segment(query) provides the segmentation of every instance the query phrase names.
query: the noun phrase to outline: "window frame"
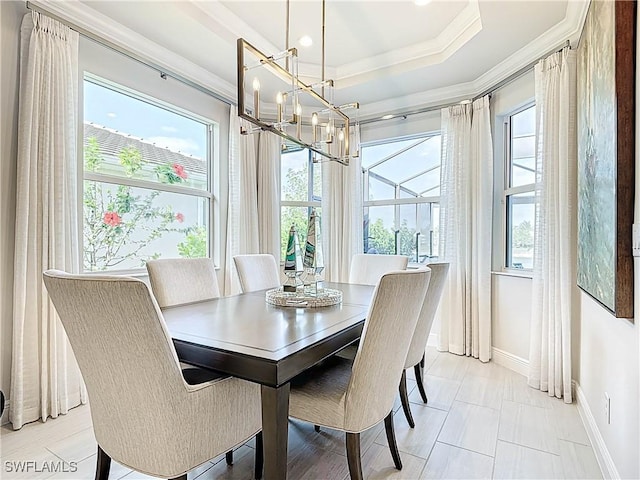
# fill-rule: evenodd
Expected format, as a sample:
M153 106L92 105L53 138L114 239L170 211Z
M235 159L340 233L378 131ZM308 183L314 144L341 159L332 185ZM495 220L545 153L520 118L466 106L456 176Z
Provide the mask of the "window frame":
M408 198L400 198L400 193L403 189L407 191L407 187L402 187L402 184L420 176L435 170L441 168L441 162L437 165L421 171L405 178L397 185L388 179L370 171L372 169L393 157L386 157L388 158L378 160L367 167L362 167L363 183L362 187L363 197L363 223L366 216L366 212L369 207L384 206L394 206L394 230L398 231L400 228L401 217L400 206L405 205L416 205L416 213L415 224L418 225L418 210L417 205L424 204L437 204L439 207L440 199L440 195L435 196ZM416 143L402 149L395 153L394 157L411 149L433 137L441 136L441 131L432 131L423 133L374 141L363 144L362 149L372 146L394 143L404 141L416 140ZM369 176L373 176L376 180L395 188L394 199L372 200L368 200L369 194ZM409 257L409 265L421 265L421 263L415 261L415 257ZM437 260L438 256L430 256L430 260ZM430 189L420 194L424 194L438 187L433 187ZM364 253L364 237L362 245Z
M218 205L216 175L219 171L219 160L216 147L220 142L219 134L220 126L216 121L121 84L116 81L105 78L85 69L79 77L81 92L85 91L83 86L86 81L179 115L201 123L206 127L206 161L207 189L199 189L194 187L170 184L101 173L85 171L84 156L84 94L83 92L79 104L78 147L78 200L79 264L82 273L89 274L129 275L138 276L146 275L146 267L126 268L119 268L91 271L84 268L84 181L98 182L111 185L120 185L205 199L208 211L207 220L207 257L213 259L216 267L219 268L219 246L215 239L219 237L214 234L214 228L217 224L216 206Z
M516 115L521 113L531 108L536 108L536 101L530 101L517 108L510 111L503 116L503 186L501 199L502 209L502 239L503 247L501 250L501 270L506 273L521 274L529 276L533 273L533 268L517 268L509 265L509 258L513 259L511 253L512 245L511 237L512 233L510 212L512 205L510 201L510 197L525 193L532 193L535 197L535 181L533 183L511 187L511 177L513 165L512 150L512 118ZM534 129L534 140L537 134ZM535 248L535 232L534 234L534 250Z
M308 174L307 183L307 200L301 201L283 200L281 195L280 204L280 213L279 217L282 222L282 207L296 207L307 208L307 218L311 212L311 208L321 208L321 196L314 195L313 187L314 173L315 166L320 164L313 161L314 156L311 150L304 148L297 148L293 149L289 148L289 150L281 151L280 156L280 183L280 195L282 192L282 159L283 155L291 154L297 152L306 150L308 155L307 162L307 170ZM280 264L284 265L284 259L280 257ZM282 237L280 240L282 246Z

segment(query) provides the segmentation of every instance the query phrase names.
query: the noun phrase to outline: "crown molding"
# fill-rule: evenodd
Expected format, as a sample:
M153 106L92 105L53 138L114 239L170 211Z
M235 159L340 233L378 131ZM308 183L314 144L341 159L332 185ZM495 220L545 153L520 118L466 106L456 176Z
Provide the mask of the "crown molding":
M392 70L396 73L440 63L447 59L482 30L480 11L477 0L469 0L468 4L438 36L428 41L397 49L336 67L336 78L342 86L350 86L361 82L363 76L370 77L370 73Z
M494 85L526 66L538 60L542 56L555 49L560 49L568 39L571 45L575 45L582 30L589 4L589 0L567 1L567 11L563 20L499 64L494 67L474 81L474 94L477 95L489 89Z
M345 87L361 83L372 77L373 72L377 74L385 71L402 72L443 62L483 29L478 0L465 0L469 3L436 38L430 40L369 57L351 63L329 67L325 66L325 78L330 78L340 82ZM237 38L243 38L267 55L276 53L281 50L259 34L256 30L227 8L218 0L204 2L197 0L189 0L205 17L192 17L203 24L210 26L217 35L231 43L235 43ZM317 80L321 78L321 65L299 62L299 75Z
M201 16L193 16L194 19L207 26L214 26L212 32L224 39L234 46L238 38L243 38L259 50L268 55L275 54L283 50L274 45L243 20L226 7L218 0L212 1L190 0L186 3L195 7L201 13L205 15L205 19Z
M468 82L445 87L388 99L378 102L366 104L361 104L359 111L359 118L362 120L369 119L386 114L400 114L423 108L437 107L446 103L453 103L468 99L474 96L474 82Z
M80 29L87 31L106 41L153 63L169 72L173 72L216 93L234 103L237 94L235 85L224 80L206 69L163 47L134 31L118 23L77 0L67 0L63 2L49 0L30 0L32 4Z
M523 48L473 81L431 90L361 106L360 117L367 118L388 113L397 113L447 103L451 103L476 96L569 40L573 46L577 44L589 6L589 0L570 1L563 20ZM31 0L34 5L58 17L154 64L209 89L232 102L236 99L236 86L213 73L98 12L78 0L68 0L61 2L50 0ZM374 64L369 64L369 58L348 67L326 68L325 77L335 79L337 89L362 82L381 72L396 72L427 65L439 56L444 60L463 45L482 28L477 0L469 0L469 4L456 18L449 27L438 36L437 40L376 56ZM233 41L242 36L263 51L276 53L277 49L218 1L204 2L191 0L184 5L184 11L228 41ZM320 79L321 66L300 62L299 69L301 77ZM420 56L419 51L427 43L431 44L430 51ZM399 52L410 55L399 61ZM392 65L383 65L387 55ZM455 35L456 28L460 34Z
M506 78L534 62L554 49L559 48L568 40L572 46L577 46L587 13L590 0L567 1L567 11L563 20L518 51L473 81L427 91L399 98L392 98L367 105L362 105L360 110L361 118L370 118L385 114L395 114L428 107L456 102L475 97L488 90ZM338 80L337 87L343 87L342 82Z

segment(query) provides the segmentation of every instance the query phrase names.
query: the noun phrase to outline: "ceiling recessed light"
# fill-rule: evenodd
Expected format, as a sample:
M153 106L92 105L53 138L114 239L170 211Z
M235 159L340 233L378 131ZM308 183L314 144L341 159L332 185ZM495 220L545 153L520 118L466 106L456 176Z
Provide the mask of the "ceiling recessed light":
M387 120L392 118L395 116L392 114L387 114L381 117L382 120Z
M414 0L414 3L418 6L424 6L430 3L431 3L432 0Z
M299 40L299 44L304 47L308 47L312 45L314 43L313 42L312 38L308 35L303 35Z

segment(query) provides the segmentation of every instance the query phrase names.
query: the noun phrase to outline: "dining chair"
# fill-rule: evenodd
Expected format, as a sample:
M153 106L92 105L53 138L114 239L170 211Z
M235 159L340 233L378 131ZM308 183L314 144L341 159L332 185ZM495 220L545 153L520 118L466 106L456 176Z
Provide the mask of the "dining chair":
M351 480L362 480L362 471L360 449L360 433L374 426L384 419L386 433L395 466L399 471L402 467L393 429L393 404L404 366L408 350L419 315L431 273L427 268L413 270L393 271L382 276L375 290L354 362L334 355L318 367L296 377L291 381L289 416L317 425L339 430L346 432L346 449Z
M220 294L215 268L212 260L208 258L171 258L167 259L147 260L146 265L152 290L160 308L164 308L219 298ZM215 379L219 374L213 371L180 362L182 373L187 383L194 384ZM225 456L227 465L233 465L233 451L228 451Z
M243 293L278 287L281 283L279 268L273 255L269 254L247 254L245 255L236 255L233 258L240 282L241 288Z
M162 308L212 299L221 297L213 261L208 258L172 258L168 259L148 260L146 264L153 293L160 307Z
M424 298L424 301L407 356L399 388L400 398L405 416L412 429L415 425L410 408L406 383L406 369L413 367L419 392L424 403L428 402L424 384L424 363L425 351L429 335L445 284L449 268L449 263L433 263L426 266L431 270L430 282Z
M349 276L349 283L361 284L375 286L378 282L382 275L390 271L399 270L406 270L408 263L408 257L400 255L361 254L360 254L355 254L352 258Z
M375 286L383 275L389 271L400 270L406 270L408 263L408 257L400 255L362 254L356 254L352 257L349 276L349 283ZM343 349L338 355L347 358L354 359L357 349L358 343L357 341Z
M93 427L98 446L96 479L108 479L111 458L129 468L148 475L186 480L188 471L242 444L256 434L256 478L261 477L262 463L261 410L259 385L232 377L224 377L194 385L188 384L181 374L176 353L157 303L146 284L140 280L128 277L99 275L73 275L49 269L42 275L45 285L65 329L85 382L90 401Z

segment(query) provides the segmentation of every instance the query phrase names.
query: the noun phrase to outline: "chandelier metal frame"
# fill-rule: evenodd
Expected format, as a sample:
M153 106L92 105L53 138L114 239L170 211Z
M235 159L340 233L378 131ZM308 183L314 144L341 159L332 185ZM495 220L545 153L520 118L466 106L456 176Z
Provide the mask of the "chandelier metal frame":
M324 96L326 86L332 90L334 85L333 80L324 80L324 16L325 0L323 0L322 35L322 80L316 84L308 84L301 80L297 73L297 48L288 48L279 54L268 56L243 38L237 39L237 83L238 115L257 127L248 132L246 128L241 128L241 133L245 134L260 130L273 132L289 142L310 150L327 159L348 165L352 155L350 145L352 134L349 116L344 113L344 109L358 109L360 105L356 102L338 106ZM259 84L254 83L254 101L251 109L246 103L245 81L249 70L263 67L291 87L287 92L278 92L276 115L267 116L261 115L260 108ZM308 95L320 106L313 113L310 120L305 123L306 127L311 126L313 141L305 141L302 137L302 105L298 96ZM285 109L288 95L292 97L291 118L285 119L283 115L283 96ZM319 125L319 115L328 116L328 121L323 125ZM245 62L250 55L256 64L248 67ZM287 2L287 45L288 33L289 2ZM288 133L291 125L295 125L295 134ZM353 156L359 155L356 137L356 147ZM318 130L323 128L327 131L318 135ZM284 59L286 63L284 68L279 62ZM322 93L317 92L315 88L320 88ZM336 129L336 121L340 125Z

